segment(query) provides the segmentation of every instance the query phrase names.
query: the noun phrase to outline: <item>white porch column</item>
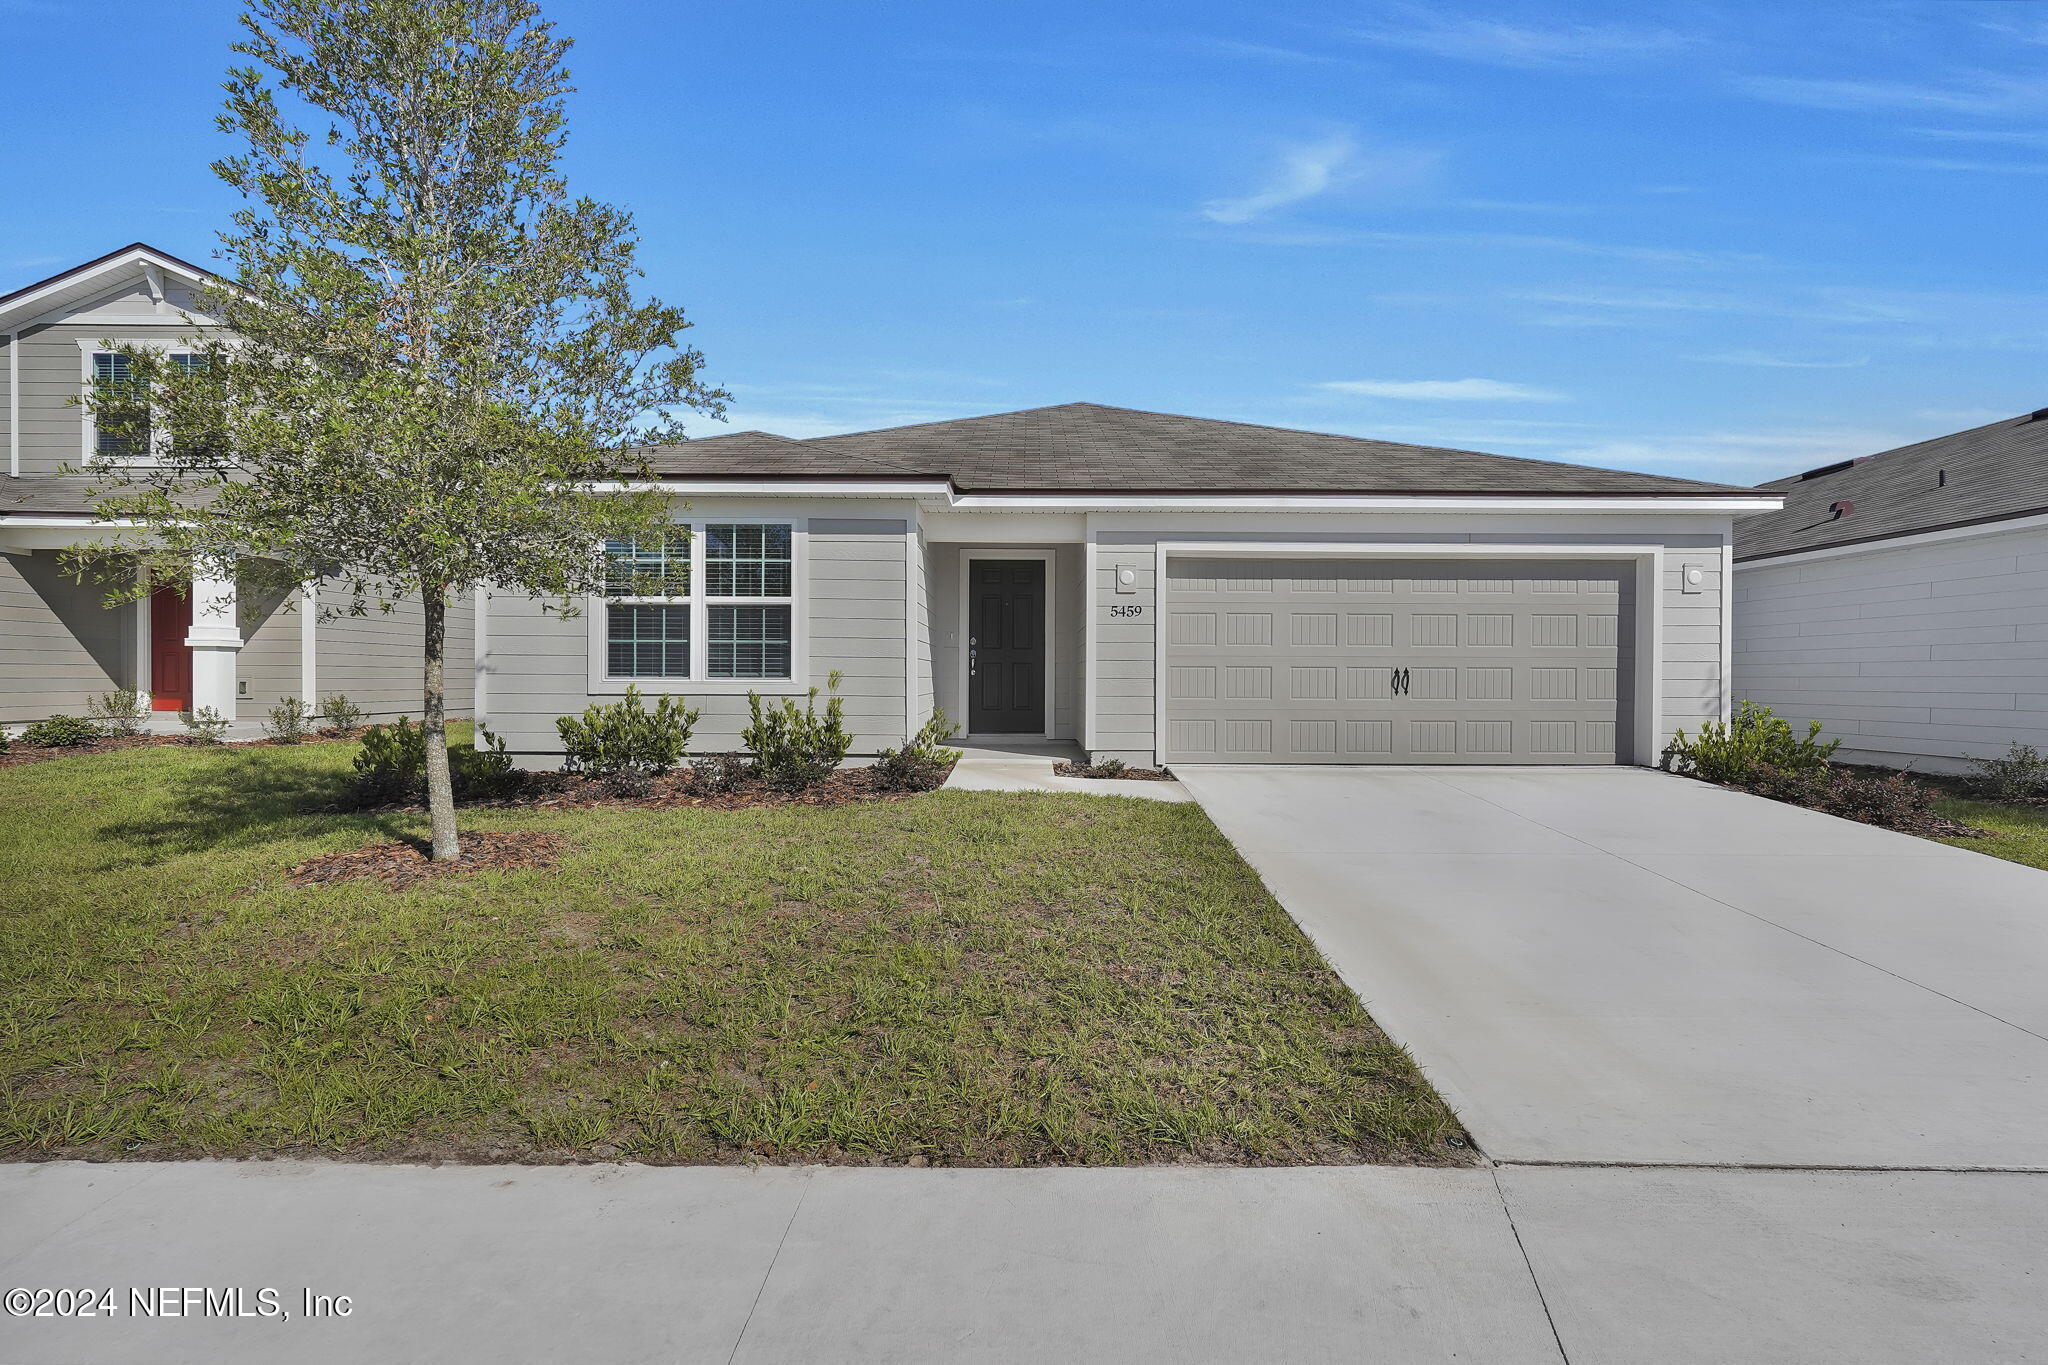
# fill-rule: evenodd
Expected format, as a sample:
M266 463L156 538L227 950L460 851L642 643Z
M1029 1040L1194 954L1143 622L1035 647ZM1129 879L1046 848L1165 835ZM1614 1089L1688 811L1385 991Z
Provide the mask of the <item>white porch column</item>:
M192 622L185 642L192 650L192 708L211 708L230 721L236 718L237 656L243 642L238 623L236 586L232 577L195 576L191 588Z

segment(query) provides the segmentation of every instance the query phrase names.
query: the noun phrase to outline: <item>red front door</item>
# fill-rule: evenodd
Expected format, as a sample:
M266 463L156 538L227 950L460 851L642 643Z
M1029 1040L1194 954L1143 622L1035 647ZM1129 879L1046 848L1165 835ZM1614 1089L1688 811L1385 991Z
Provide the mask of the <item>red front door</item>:
M190 648L185 642L192 623L192 601L171 588L157 589L150 597L151 673L148 684L152 697L152 708L157 711L177 711L187 709L191 706L192 665Z

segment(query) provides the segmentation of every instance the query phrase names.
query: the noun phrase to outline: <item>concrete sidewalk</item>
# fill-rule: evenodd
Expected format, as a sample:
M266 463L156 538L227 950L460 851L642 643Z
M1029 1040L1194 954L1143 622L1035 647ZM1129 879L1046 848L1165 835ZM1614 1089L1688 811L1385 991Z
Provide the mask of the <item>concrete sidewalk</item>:
M88 1321L0 1317L0 1363L117 1362L651 1362L1308 1361L1629 1363L2023 1361L2048 1337L2041 1226L2048 1225L2048 1176L1530 1168L916 1170L831 1168L423 1167L278 1162L0 1165L0 1287L113 1288L117 1315ZM242 1288L249 1312L267 1287L290 1318L200 1316L132 1317L130 1288L176 1294L183 1287ZM349 1299L347 1317L304 1318L305 1290Z

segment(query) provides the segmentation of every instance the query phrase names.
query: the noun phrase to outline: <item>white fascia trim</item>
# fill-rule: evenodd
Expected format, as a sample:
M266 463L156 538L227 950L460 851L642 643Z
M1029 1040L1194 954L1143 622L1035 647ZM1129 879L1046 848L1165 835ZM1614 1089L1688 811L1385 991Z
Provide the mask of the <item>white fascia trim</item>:
M1764 569L1959 540L1985 537L2009 532L2048 528L2048 512L1919 533L1909 533L1887 538L1735 562L1733 567L1736 572L1753 569Z
M984 509L1083 511L1153 510L1446 511L1546 511L1595 513L1690 512L1743 513L1781 510L1783 498L1708 499L1691 497L1598 498L1483 496L1451 497L1426 496L1206 495L970 495L956 495L951 505L964 510Z
M1082 609L1084 630L1081 741L1084 751L1092 757L1095 745L1097 698L1098 644L1096 595L1098 591L1098 540L1092 517L1087 517L1086 524L1083 563Z
M1417 511L1546 511L1595 513L1692 512L1731 514L1782 510L1783 497L1712 499L1686 496L1607 498L1523 496L1406 496L1162 494L1079 495L1071 494L959 494L947 482L922 480L846 482L823 480L673 481L600 481L587 486L591 492L660 492L682 497L752 496L865 498L880 497L939 499L953 509L1069 512L1170 510Z
M23 528L59 528L130 529L143 527L146 523L126 519L98 520L89 516L31 516L9 515L0 517L0 530Z
M1424 543L1232 542L1179 541L1158 543L1161 566L1167 554L1205 558L1243 557L1266 558L1419 558L1468 559L1481 558L1638 559L1666 548L1660 545L1501 544L1436 541Z
M45 306L49 300L89 282L141 266L154 268L166 274L205 288L227 287L224 282L193 270L145 248L137 248L103 262L88 274L67 274L45 286L14 301L0 316L0 321L16 319L11 325L23 327L36 325L65 315L70 309L61 307L53 317ZM30 315L28 321L19 321L25 315ZM157 318L136 320L162 321Z

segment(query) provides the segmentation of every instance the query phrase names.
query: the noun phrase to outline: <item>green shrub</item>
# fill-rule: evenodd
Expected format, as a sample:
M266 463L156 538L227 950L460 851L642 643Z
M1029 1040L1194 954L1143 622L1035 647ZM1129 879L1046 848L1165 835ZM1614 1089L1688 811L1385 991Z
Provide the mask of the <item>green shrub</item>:
M90 720L73 716L58 714L28 725L22 732L20 738L23 743L32 747L51 748L82 746L102 737L101 727Z
M229 721L216 708L203 707L179 711L178 716L186 731L182 742L193 745L211 745L221 743L230 725Z
M581 718L559 717L556 722L565 750L565 769L600 777L631 770L651 774L666 773L683 759L699 712L676 697L663 696L650 711L643 703L637 687L630 685L622 701L608 705L591 704Z
M357 800L365 805L419 802L425 798L426 740L424 727L402 717L392 725L372 726L362 734L362 751L354 757ZM455 742L447 746L451 781L457 799L487 799L517 791L525 776L514 767L502 738L479 726L476 731L483 745Z
M321 705L321 712L327 720L326 732L347 736L362 727L364 716L363 709L352 702L345 694L335 693L325 698Z
M2048 799L2048 758L2031 746L2015 742L2003 757L1970 760L1977 770L1974 783L1995 799L2010 801Z
M1798 774L1823 769L1842 741L1819 742L1822 722L1812 721L1804 738L1796 737L1790 722L1775 716L1771 709L1743 700L1729 723L1706 721L1695 740L1679 729L1665 754L1667 768L1721 783L1742 783L1757 766Z
M267 737L278 743L295 744L302 742L309 730L316 714L300 698L288 697L268 711L268 718L264 726Z
M118 688L111 692L91 699L87 706L88 716L101 725L104 731L123 736L133 737L142 734L150 711L149 705L135 688Z
M884 750L872 768L876 785L885 790L926 791L938 788L961 756L960 751L943 747L943 742L957 733L957 726L948 720L942 711L935 709L933 715L902 749Z
M752 721L742 734L742 741L752 753L756 775L776 790L791 791L813 787L830 776L852 747L852 736L843 723L844 701L836 694L840 676L836 669L827 680L831 694L821 715L816 707L819 688L810 688L800 709L793 698L786 697L773 704L765 703L758 693L748 692Z

